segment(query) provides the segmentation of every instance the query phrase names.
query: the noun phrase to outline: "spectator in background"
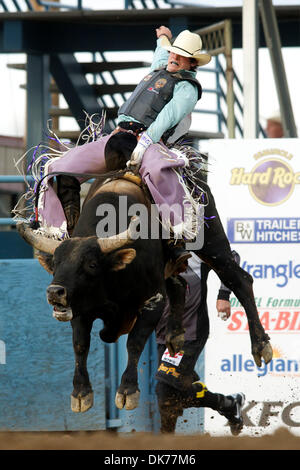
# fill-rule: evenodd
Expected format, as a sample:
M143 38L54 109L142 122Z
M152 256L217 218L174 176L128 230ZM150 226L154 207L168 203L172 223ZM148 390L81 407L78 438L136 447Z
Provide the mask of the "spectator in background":
M266 118L266 126L265 130L268 138L280 138L284 137L284 134L280 111L276 111Z

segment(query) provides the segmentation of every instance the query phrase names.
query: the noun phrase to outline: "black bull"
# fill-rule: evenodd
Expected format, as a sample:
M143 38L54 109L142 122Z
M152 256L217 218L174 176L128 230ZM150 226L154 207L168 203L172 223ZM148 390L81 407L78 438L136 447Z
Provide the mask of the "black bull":
M96 318L101 318L105 324L100 333L101 339L108 342L116 341L121 334L129 333L127 342L128 362L116 395L116 406L120 408L133 409L138 405L139 394L137 370L138 362L146 342L153 331L163 311L167 294L170 300L170 312L168 331L168 346L171 351L177 351L181 348L183 339L180 316L184 306L184 298L185 286L180 276L171 276L165 280L165 257L161 240L145 239L128 240L118 236L111 240L99 240L96 235L96 228L100 219L96 214L98 206L109 203L115 208L117 217L120 197L126 195L130 204L145 202L142 190L132 183L118 180L97 189L97 184L92 186L71 239L60 242L36 237L33 231L21 223L17 226L24 239L41 251L52 254L48 258L44 256L40 258L41 264L49 271L53 273L53 280L47 290L48 301L54 306L54 317L65 321L71 319L75 359L74 388L71 397L72 411L85 411L93 405L93 394L87 370L87 363L92 325ZM208 186L201 181L202 188L206 190L209 203L205 208L205 215L210 221L204 228L204 244L201 250L194 251L203 261L210 265L225 285L232 290L245 309L248 321L252 352L256 364L261 367L261 357L268 363L272 358L272 347L259 319L252 289L253 278L237 265L232 258L230 246L216 209L213 197Z

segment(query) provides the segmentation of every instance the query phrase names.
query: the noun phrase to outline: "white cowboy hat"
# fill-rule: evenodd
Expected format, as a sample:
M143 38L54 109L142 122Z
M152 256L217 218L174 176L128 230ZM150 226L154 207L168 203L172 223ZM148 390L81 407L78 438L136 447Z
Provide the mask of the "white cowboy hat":
M202 40L198 34L192 33L188 30L183 30L176 38L172 45L167 37L168 36L161 36L161 46L168 51L186 57L192 58L196 60L198 66L203 66L210 62L211 58L209 54L204 53L200 53L202 46Z

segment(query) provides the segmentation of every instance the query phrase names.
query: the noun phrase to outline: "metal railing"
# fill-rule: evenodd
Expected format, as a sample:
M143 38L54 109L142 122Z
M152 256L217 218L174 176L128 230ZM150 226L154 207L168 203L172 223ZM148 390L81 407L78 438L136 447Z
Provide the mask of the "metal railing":
M217 105L215 111L202 110L202 112L216 114L218 118L218 122L219 132L221 132L221 127L223 123L227 128L229 138L235 138L237 130L241 137L243 136L243 125L242 121L243 115L243 105L238 97L238 90L243 97L243 87L233 67L232 54L232 29L231 20L224 20L224 21L193 31L201 36L203 47L209 54L215 57L215 68L204 67L201 71L210 72L214 71L216 74L216 88L211 90L202 90L205 92L214 92L217 96ZM265 132L259 123L259 132L265 138ZM222 105L226 106L227 115L223 112ZM222 78L225 85L222 85L221 77ZM239 113L242 119L237 118Z
M165 8L172 8L173 6L171 2L172 1L164 0L125 0L125 9L144 9Z
M193 31L201 36L203 44L203 48L210 54L215 57L215 66L202 68L201 71L208 72L214 72L216 77L216 87L213 89L204 89L204 93L215 93L217 103L215 109L196 109L195 113L212 114L217 116L218 127L218 131L221 132L221 127L226 126L229 138L235 138L236 131L243 136L243 126L242 121L243 111L243 107L235 91L236 87L243 95L243 88L233 68L232 61L232 33L230 20L224 20L224 21ZM74 0L73 5L66 5L53 1L39 0L35 0L34 4L44 8L46 10L52 8L84 9L84 0ZM138 1L142 8L162 8L162 3L171 5L167 0L124 0L125 8L136 8ZM20 0L4 0L0 0L0 4L8 11L7 5L9 1L20 11ZM23 0L29 9L33 11L33 0ZM116 85L117 81L112 71L110 75L113 83ZM106 106L106 98L101 96L100 100L103 106ZM265 133L259 124L259 132L265 138ZM117 106L117 102L112 94L111 98L115 106ZM103 83L106 83L103 74L99 74ZM101 53L102 60L105 61L105 55ZM125 100L125 96L121 93L120 98ZM221 82L225 82L225 86L222 86ZM237 115L241 115L240 120ZM222 110L226 108L225 112Z
M46 11L47 10L53 8L77 10L81 10L84 9L83 6L83 1L85 0L72 0L74 1L74 5L66 5L59 2L49 1L40 0L36 0L36 3L40 6L44 7Z
M234 105L233 82L232 53L232 28L230 19L193 31L201 36L203 47L211 56L215 56L224 55L225 63L226 90L224 93L226 98L227 112L226 122L228 131L228 135L231 139L235 137L235 122ZM220 117L225 119L222 115L220 106L216 109L219 113ZM219 88L219 97L218 106L220 104L220 97L224 97Z
M4 12L11 12L15 10L15 11L19 12L24 11L23 5L17 0L10 0L12 1L6 0L0 0L0 10L1 12L1 7ZM30 0L25 0L25 6L28 8L26 9L32 11L33 9L32 5Z
M78 10L89 9L84 7L84 0L73 0L73 4L65 4L60 2L40 0L34 0L36 1L28 0L0 0L0 6L4 12L11 12L34 11L38 9L42 11L47 11L51 9L57 9Z
M11 12L34 11L38 9L42 11L48 11L52 9L59 10L57 9L74 10L101 9L101 5L95 5L95 9L90 2L88 6L86 0L73 0L71 4L66 4L62 2L43 0L0 0L0 12L2 7L3 12ZM124 0L124 9L144 9L167 8L171 8L175 6L168 0Z

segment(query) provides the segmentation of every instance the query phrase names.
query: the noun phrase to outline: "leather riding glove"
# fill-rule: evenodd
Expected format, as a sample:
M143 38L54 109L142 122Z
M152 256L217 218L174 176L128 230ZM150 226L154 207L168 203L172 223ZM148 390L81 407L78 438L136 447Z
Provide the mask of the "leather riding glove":
M152 139L148 136L146 132L143 132L140 136L138 143L133 151L131 155L131 158L129 162L127 162L127 166L133 166L140 165L142 161L143 156L148 147L153 143Z

